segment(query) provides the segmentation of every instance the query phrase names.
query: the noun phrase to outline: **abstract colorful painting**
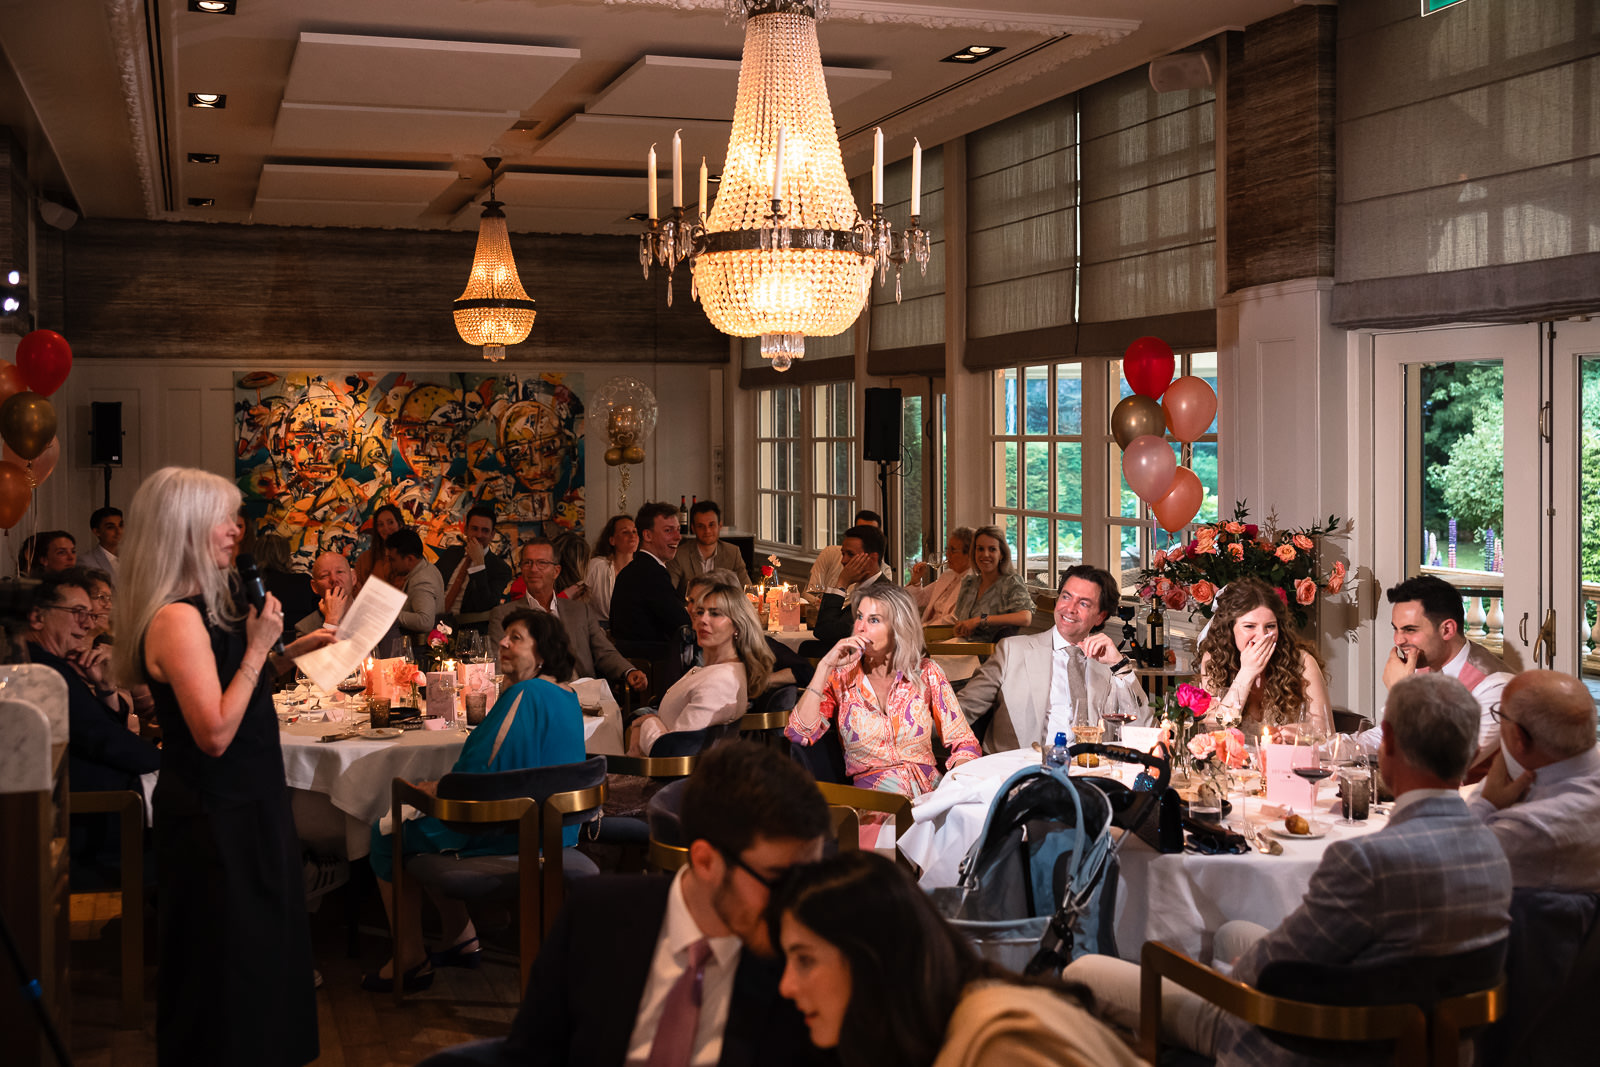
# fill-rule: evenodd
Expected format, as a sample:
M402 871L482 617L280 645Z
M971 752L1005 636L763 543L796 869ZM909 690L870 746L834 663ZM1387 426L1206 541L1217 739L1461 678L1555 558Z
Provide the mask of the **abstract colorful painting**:
M255 534L277 533L291 542L295 569L306 572L321 551L359 552L367 545L373 511L393 502L418 532L433 558L439 550L460 540L464 513L477 503L491 504L499 515L494 550L508 558L520 539L584 527L584 432L581 375L379 374L371 371L310 376L258 371L235 375L236 475Z

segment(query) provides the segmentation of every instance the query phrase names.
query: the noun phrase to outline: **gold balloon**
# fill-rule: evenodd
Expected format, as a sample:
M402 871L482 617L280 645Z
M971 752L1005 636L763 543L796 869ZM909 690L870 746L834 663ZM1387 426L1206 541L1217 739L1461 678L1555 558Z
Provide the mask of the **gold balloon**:
M645 457L645 452L643 448L636 445L627 447L623 451L623 462L630 464L642 464Z
M26 391L14 394L0 406L0 437L14 454L25 460L31 460L43 453L55 436L57 423L56 414L50 401L34 392Z
M1112 433L1120 449L1126 450L1129 444L1137 438L1145 435L1164 436L1166 431L1166 416L1159 401L1147 396L1135 394L1122 399L1113 410L1110 421Z
M623 449L616 447L610 447L604 453L604 460L607 465L616 466L623 464L625 461L623 457Z

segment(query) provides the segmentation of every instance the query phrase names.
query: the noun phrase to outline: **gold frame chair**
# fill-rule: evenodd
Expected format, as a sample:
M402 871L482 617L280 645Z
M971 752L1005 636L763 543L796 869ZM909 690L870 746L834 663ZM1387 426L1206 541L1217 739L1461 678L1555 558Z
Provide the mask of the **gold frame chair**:
M401 960L403 935L399 920L404 880L403 807L407 805L444 822L476 825L518 822L519 892L519 992L526 989L529 969L556 917L564 898L562 816L601 807L607 791L605 782L583 789L551 794L542 802L532 796L495 800L442 799L397 776L392 783L392 813L395 824L393 882L395 905L391 922L394 960ZM396 1004L403 1002L404 993L397 968L393 994ZM526 857L538 858L540 870L535 874L526 869Z
M144 943L143 842L144 802L141 794L131 790L109 790L105 791L73 791L69 792L68 809L71 814L101 813L118 815L120 826L120 867L121 881L118 891L121 904L121 1005L120 1026L125 1029L141 1029L143 1024Z
M1162 982L1164 977L1251 1025L1309 1039L1333 1041L1393 1041L1394 1063L1403 1067L1446 1067L1457 1063L1461 1029L1489 1024L1504 1015L1506 987L1503 978L1494 988L1439 1001L1429 1014L1413 1003L1360 1006L1336 1006L1275 997L1227 977L1160 942L1146 941L1141 952L1139 1054L1151 1063L1160 1063Z
M910 798L899 794L828 782L816 782L817 788L828 805L841 852L859 850L859 811L881 812L892 816L895 824L895 838L897 842L910 828L913 822ZM915 874L915 866L896 850L895 861Z

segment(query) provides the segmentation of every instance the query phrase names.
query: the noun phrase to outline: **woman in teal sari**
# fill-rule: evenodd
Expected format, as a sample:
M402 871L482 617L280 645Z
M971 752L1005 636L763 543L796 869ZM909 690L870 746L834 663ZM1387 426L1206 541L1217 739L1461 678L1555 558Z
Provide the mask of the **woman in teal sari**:
M452 773L488 773L581 762L586 758L582 714L575 694L552 679L572 677L573 661L564 627L555 617L541 611L519 610L506 616L498 664L508 683L489 714L467 739ZM430 956L425 950L420 921L420 895L410 881L397 920L407 924L411 935L404 939L415 955L398 963L404 988L408 993L430 987L435 965L476 967L481 955L476 932L465 906L459 901L432 896L441 914L444 950ZM448 852L463 856L512 853L517 850L516 834L464 835L429 816L404 822L405 853ZM393 839L374 823L369 858L387 911L394 918ZM392 992L396 962L391 959L384 967L363 977L363 988L376 992ZM576 844L577 826L564 831L564 845ZM435 783L421 783L430 790Z

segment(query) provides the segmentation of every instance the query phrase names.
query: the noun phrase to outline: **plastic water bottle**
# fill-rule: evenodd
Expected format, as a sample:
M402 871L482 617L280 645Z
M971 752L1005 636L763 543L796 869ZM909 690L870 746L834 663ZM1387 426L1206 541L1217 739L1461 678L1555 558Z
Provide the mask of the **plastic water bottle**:
M1066 732L1058 732L1055 736L1053 744L1047 749L1045 761L1046 766L1058 768L1066 772L1069 762L1069 756Z

